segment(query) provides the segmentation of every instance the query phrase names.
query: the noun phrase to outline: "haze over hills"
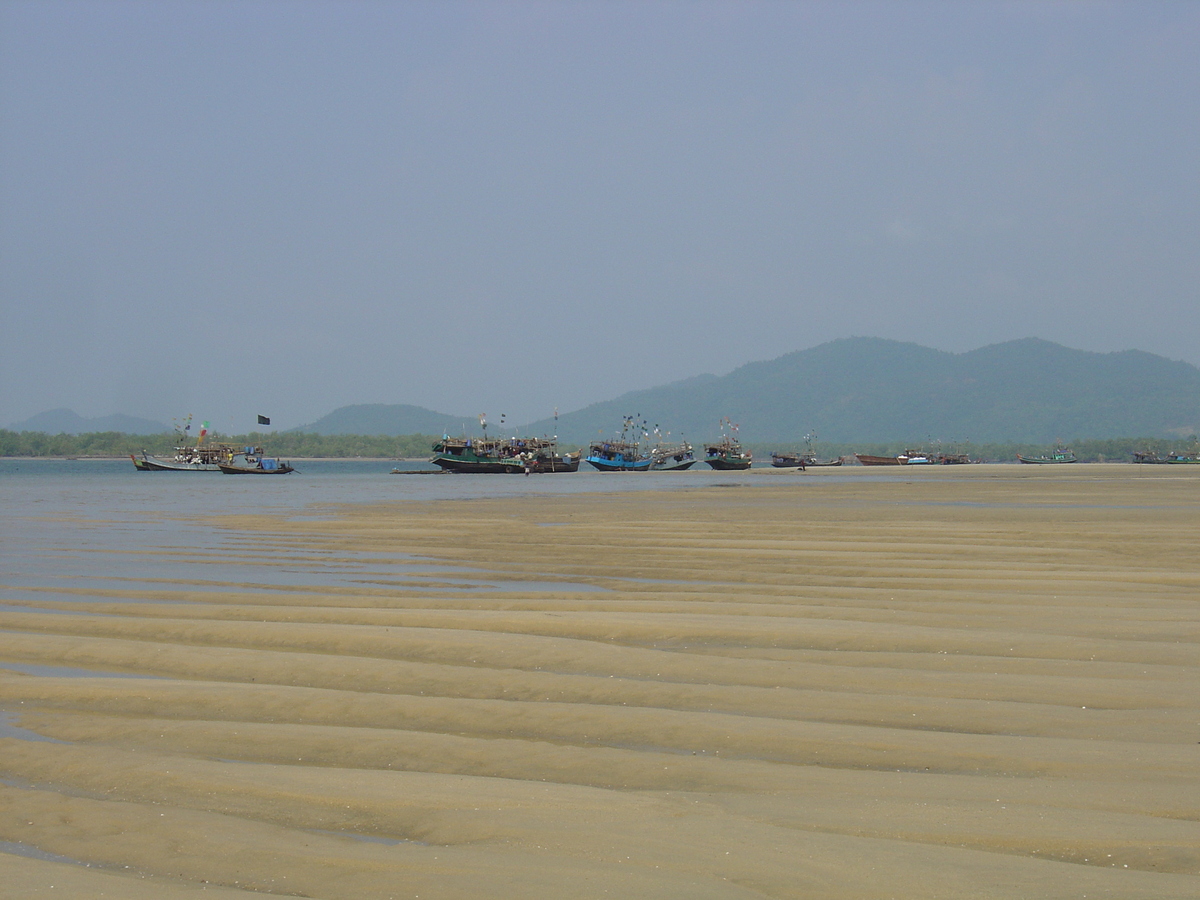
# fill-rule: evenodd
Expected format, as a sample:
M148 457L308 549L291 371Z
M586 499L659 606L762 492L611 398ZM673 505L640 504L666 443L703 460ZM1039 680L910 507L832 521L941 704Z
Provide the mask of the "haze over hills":
M580 444L619 432L624 416L635 416L696 443L718 436L722 417L737 422L744 442L799 442L808 431L829 442L1046 442L1108 437L1183 437L1200 432L1200 368L1140 351L1103 353L1075 350L1035 338L1012 341L958 354L879 338L848 338L743 366L724 376L701 375L663 386L634 392L549 419L503 429L531 435L556 434L564 441ZM333 434L479 433L476 416L448 416L419 407L379 404L344 407L299 430ZM494 434L500 431L500 416L494 413L488 418Z
M562 440L580 443L619 431L624 416L632 415L698 443L718 436L720 419L727 416L739 425L743 442L796 441L812 431L822 440L843 443L900 441L1045 442L1114 436L1183 437L1200 432L1200 368L1139 351L1102 353L1074 350L1039 339L1016 340L957 354L896 341L873 338L847 338L741 367L724 376L694 379L628 394L559 417L557 432ZM534 435L553 429L553 421L534 422L526 429Z
M69 409L62 408L43 412L7 427L13 431L41 432L49 434L78 434L104 432L115 432L146 435L170 432L171 428L165 424L142 418L120 414L86 419Z
M743 366L724 376L702 375L629 394L527 425L504 422L495 410L488 416L491 433L556 434L566 442L579 444L618 433L627 415L698 444L718 436L724 416L737 423L744 443L798 442L811 431L822 441L841 443L1012 442L1044 443L1115 437L1185 438L1200 431L1200 368L1137 350L1103 353L1075 350L1039 339L1016 340L957 354L897 341L874 338L847 338ZM362 404L342 407L294 431L332 435L480 434L477 415L449 415L414 405ZM147 435L171 430L162 424L127 416L85 419L68 410L53 410L9 427L14 430L72 433L108 430Z

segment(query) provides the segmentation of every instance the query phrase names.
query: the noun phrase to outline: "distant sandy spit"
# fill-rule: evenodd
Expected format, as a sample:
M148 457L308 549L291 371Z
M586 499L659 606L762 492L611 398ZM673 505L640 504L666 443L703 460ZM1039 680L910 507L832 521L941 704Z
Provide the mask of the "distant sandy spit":
M257 552L256 565L338 567L408 554L412 572L360 579L339 588L301 584L264 590L241 575L202 582L151 581L0 607L0 743L0 897L71 897L548 898L1196 898L1200 885L1200 470L1112 465L1063 467L979 466L845 478L807 472L715 487L337 507L318 517L248 516L217 523ZM111 673L111 677L23 674L22 665Z

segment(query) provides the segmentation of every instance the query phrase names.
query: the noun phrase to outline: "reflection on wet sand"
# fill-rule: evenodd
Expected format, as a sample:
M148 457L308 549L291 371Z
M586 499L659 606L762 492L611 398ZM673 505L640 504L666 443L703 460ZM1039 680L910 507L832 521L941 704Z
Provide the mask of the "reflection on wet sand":
M360 505L323 520L262 515L221 522L232 533L270 537L254 566L287 570L267 591L246 583L240 560L225 582L212 564L200 584L154 569L155 584L81 586L79 597L24 588L18 604L0 610L0 760L0 841L42 854L2 857L15 885L34 896L51 883L78 896L239 896L509 898L1193 897L1200 893L1200 627L1200 565L1194 520L1200 473L1130 474L1130 467L1096 466L1049 473L1002 466L908 481L779 479L727 488ZM367 579L345 574L395 555L434 564L437 583L477 586L452 592L381 566Z

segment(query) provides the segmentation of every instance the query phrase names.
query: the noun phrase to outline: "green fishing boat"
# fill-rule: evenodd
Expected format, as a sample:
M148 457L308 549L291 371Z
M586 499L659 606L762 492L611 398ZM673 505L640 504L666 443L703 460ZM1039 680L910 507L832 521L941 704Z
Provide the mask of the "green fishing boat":
M737 437L738 426L725 417L721 422L722 436L720 440L706 445L704 461L711 467L718 470L744 470L752 467L752 453L742 448Z
M1018 461L1025 464L1060 464L1077 463L1077 458L1071 449L1058 445L1050 455L1045 455L1033 457L1028 457L1018 454Z

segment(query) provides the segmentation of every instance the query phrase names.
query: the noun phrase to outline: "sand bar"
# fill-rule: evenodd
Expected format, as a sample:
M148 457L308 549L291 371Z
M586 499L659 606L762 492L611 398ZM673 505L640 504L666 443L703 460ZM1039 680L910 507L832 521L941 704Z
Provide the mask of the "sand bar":
M1200 889L1200 471L1093 464L1051 470L981 465L892 477L773 476L727 487L346 506L324 520L248 515L220 523L257 547L256 566L412 554L420 574L367 578L337 589L300 584L267 591L249 581L210 579L54 594L0 612L0 850L11 896L163 897L276 895L322 898L659 898L1198 897Z

